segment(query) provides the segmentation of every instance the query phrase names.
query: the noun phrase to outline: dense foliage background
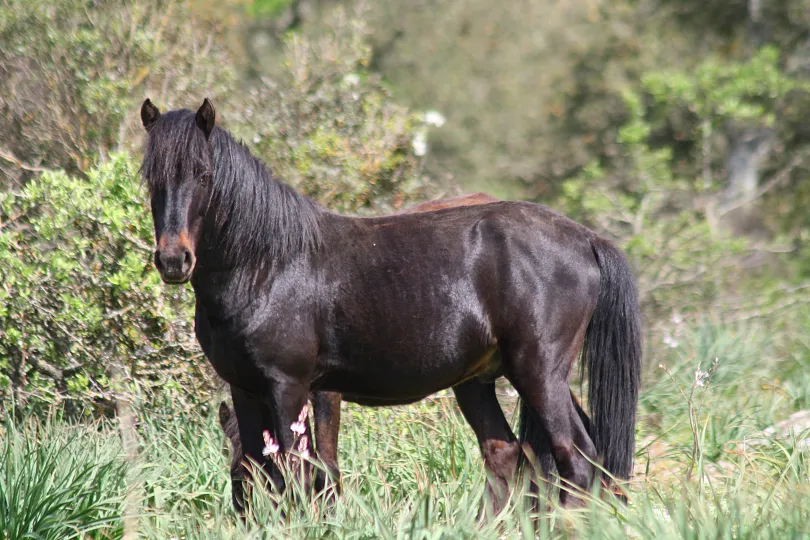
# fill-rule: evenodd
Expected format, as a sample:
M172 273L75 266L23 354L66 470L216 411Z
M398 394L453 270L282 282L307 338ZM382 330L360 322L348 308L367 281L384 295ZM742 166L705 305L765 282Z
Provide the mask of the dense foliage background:
M199 0L1 0L0 5L0 414L6 457L0 476L0 522L55 538L80 526L119 535L124 486L138 484L148 495L146 529L158 537L213 527L235 536L233 518L219 503L226 475L209 414L221 389L191 335L191 289L163 286L151 265L152 223L138 169L143 135L137 110L147 95L162 109L196 108L207 95L217 106L218 122L237 134L287 182L336 211L365 215L388 213L424 199L478 190L547 204L620 243L638 275L645 320L645 372L639 429L640 504L626 512L594 510L593 520L613 525L587 534L614 537L628 527L640 536L758 534L776 520L791 534L806 534L808 507L787 502L807 472L806 444L798 427L754 448L740 441L763 438L762 430L810 407L808 329L810 325L810 129L810 0L539 0L491 1L226 0L213 4ZM488 535L525 529L520 508L492 527L478 530L466 480L483 485L470 438L455 412L443 396L420 408L348 417L342 458L357 470L348 490L359 514L346 505L331 516L352 531L378 536L407 522L420 531L460 530ZM402 441L404 427L422 414L436 414L438 428L412 427L409 451L429 460L425 470L404 458L378 481L360 475L378 467L370 434L377 428ZM134 482L120 460L138 461L118 440L110 420L131 402L144 469ZM34 504L34 495L73 481L57 514L66 530L43 515L14 513ZM54 467L56 454L26 446L42 436L86 457ZM184 464L161 479L144 471L171 460ZM100 492L73 473L95 463ZM27 454L45 472L42 484L28 483ZM447 437L450 447L431 453L425 449ZM82 434L78 441L62 430L64 421ZM79 496L88 503L70 515L71 501ZM551 517L548 535L567 530ZM171 448L155 432L183 443ZM190 522L172 525L191 511Z
M69 400L71 409L91 396L94 406L109 404L110 365L127 366L132 382L145 388L190 389L189 398L212 386L187 329L188 292L162 288L149 265L150 228L136 169L142 136L136 108L146 95L162 108L195 107L204 95L215 100L223 124L243 138L284 179L332 209L360 214L386 213L423 198L483 188L495 194L544 202L618 241L629 253L639 274L651 353L667 335L670 316L728 321L761 318L764 325L782 331L784 346L791 349L807 321L808 233L808 135L802 120L810 109L809 29L802 1L709 3L705 9L659 0L557 2L536 0L497 5L476 0L414 4L404 11L389 1L232 0L211 8L202 3L141 0L122 10L117 2L7 0L0 9L0 185L2 189L2 329L0 333L0 390L4 409Z

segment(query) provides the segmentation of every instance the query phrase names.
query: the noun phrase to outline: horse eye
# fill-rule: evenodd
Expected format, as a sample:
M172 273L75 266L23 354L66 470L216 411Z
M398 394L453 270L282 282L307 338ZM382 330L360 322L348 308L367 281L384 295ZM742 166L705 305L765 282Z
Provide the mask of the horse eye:
M204 187L208 185L210 180L209 175L204 174L198 177L198 181L201 186Z

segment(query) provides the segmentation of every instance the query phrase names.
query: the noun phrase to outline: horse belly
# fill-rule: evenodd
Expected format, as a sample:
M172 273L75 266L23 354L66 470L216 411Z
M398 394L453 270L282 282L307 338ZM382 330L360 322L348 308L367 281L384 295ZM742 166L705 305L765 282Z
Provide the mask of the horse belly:
M493 334L489 306L479 289L491 287L490 280L472 269L473 262L462 263L462 253L454 254L440 246L433 250L432 256L413 258L406 265L399 259L377 261L358 270L352 279L343 282L331 308L322 343L327 342L324 361L319 363L325 367L322 379L324 387L353 396L401 402L408 399L412 401L457 384L492 369L491 364L497 342Z
M495 375L498 370L498 356L494 345L478 346L451 354L439 347L430 347L425 342L412 347L404 346L396 350L381 350L376 353L358 355L326 362L334 367L316 377L313 386L318 389L342 392L345 400L367 405L387 405L404 404L419 400L442 389L448 388L474 377Z

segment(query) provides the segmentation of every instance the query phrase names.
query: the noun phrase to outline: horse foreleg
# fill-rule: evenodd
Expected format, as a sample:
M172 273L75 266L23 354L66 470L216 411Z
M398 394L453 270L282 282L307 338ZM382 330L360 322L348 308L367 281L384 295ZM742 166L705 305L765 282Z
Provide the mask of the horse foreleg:
M267 475L272 477L274 470L274 465L263 454L265 444L261 433L272 428L272 418L269 408L263 403L237 388L232 386L231 390L238 433L232 431L226 431L233 444L234 453L231 469L232 491L232 498L235 509L240 515L244 513L245 505L244 495L245 491L245 483L251 476L251 461L263 467Z
M285 477L281 468L286 468L287 478L301 478L303 491L308 493L310 483L309 464L305 462L313 457L311 436L309 428L307 398L308 400L308 388L295 379L282 379L270 381L270 391L266 400L273 416L273 430L263 433L264 446L263 453L276 463L272 478L276 486L282 491L286 488Z

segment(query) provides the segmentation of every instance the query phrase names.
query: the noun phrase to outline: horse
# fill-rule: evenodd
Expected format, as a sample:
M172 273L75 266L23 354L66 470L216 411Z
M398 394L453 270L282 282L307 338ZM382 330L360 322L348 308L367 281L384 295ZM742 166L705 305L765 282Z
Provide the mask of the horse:
M265 455L268 439L282 456L293 448L296 428L311 391L338 392L344 400L371 406L412 403L444 388L452 388L461 412L477 435L492 493L507 493L520 463L523 443L537 455L547 445L565 489L560 492L561 505L578 505L597 476L596 462L615 478L628 479L632 471L641 365L641 326L635 278L624 253L609 240L545 206L528 202L508 201L373 218L350 217L331 212L272 176L263 163L215 122L215 109L207 97L196 112L182 109L162 113L147 98L140 109L146 136L142 173L149 191L156 243L153 263L165 284L191 284L195 293L195 334L203 352L219 376L229 384L242 448L240 458L261 464L280 491L285 489L283 472ZM571 399L567 378L580 352L588 385L591 430L587 430ZM495 380L504 376L521 396L519 438L512 432L495 397ZM240 481L248 475L244 465L238 473Z
M327 487L327 477L332 480L338 492L340 484L340 473L337 454L340 420L340 409L341 395L336 392L325 392L313 391L310 395L314 421L314 437L315 447L322 467L316 471L314 485L316 492L323 492ZM235 415L225 402L221 402L218 413L220 426L231 445L231 469L234 505L241 497L241 488L235 478L239 476L241 442L239 438L238 425ZM423 202L403 210L396 214L419 213L451 208L496 202L501 200L481 192ZM548 444L543 444L537 456L538 463L547 480L556 471ZM590 421L572 391L571 399L586 429L590 434Z

